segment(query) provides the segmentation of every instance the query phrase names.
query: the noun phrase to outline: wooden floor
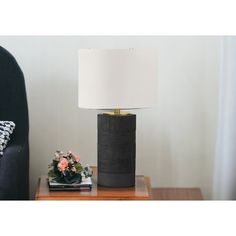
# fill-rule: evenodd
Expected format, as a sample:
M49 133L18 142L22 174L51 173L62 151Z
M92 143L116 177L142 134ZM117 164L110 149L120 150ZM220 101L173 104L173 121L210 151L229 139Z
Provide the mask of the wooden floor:
M152 188L152 199L155 200L203 200L203 197L200 188Z

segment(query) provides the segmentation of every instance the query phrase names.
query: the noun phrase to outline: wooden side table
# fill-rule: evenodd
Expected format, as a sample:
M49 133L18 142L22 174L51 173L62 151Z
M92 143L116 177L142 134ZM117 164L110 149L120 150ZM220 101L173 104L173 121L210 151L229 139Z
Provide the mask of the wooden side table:
M150 178L145 176L136 176L136 186L131 188L109 188L101 187L97 186L97 168L93 167L94 174L93 179L93 187L91 192L67 191L49 191L47 180L47 176L42 176L39 178L38 185L35 197L36 200L203 200L202 194L200 188L151 188Z
M49 191L47 179L47 176L41 176L39 179L38 185L35 197L36 200L151 200L151 186L149 177L141 176L136 176L136 183L135 187L125 188L109 188L97 186L97 182L96 169L97 168L93 167L94 172L94 176L92 177L93 183L92 190L87 192L83 191Z

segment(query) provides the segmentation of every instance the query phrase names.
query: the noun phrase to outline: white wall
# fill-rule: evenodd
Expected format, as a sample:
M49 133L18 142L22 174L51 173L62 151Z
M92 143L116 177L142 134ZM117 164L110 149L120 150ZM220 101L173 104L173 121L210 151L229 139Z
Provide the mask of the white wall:
M20 37L0 36L0 44L11 52L17 59L25 75L28 96L30 123L30 175L31 197L33 199L38 176L47 173L47 166L50 162L56 149L72 150L80 154L84 164L96 165L96 117L97 111L81 110L77 107L77 99L78 49L86 47L107 48L142 47L156 47L159 51L158 107L154 108L135 111L137 115L137 173L151 176L152 186L201 187L205 198L212 199L212 182L217 116L218 82L219 38L215 37L127 37L101 37L95 36L65 37Z

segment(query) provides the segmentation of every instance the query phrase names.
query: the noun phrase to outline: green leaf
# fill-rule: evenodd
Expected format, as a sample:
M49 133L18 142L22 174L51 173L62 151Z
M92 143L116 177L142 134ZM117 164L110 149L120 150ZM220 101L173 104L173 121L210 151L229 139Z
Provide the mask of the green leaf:
M81 164L79 163L75 163L76 173L81 173L83 170L83 168Z
M49 170L48 175L48 177L56 177L56 175L53 170Z

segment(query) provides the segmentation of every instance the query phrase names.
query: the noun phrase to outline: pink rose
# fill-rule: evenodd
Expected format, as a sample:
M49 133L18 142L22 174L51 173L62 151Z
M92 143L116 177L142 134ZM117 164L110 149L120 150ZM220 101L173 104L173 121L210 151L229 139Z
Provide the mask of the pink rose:
M58 164L58 167L60 171L64 172L66 168L67 168L69 163L67 159L66 158L62 158Z
M77 162L81 161L80 160L80 156L79 155L75 156L76 163Z

